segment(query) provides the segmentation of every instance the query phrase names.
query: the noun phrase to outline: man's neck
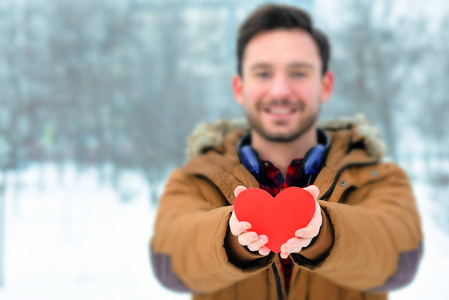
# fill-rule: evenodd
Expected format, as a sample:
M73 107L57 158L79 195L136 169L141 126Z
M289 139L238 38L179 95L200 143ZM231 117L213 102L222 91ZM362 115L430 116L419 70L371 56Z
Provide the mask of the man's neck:
M255 132L251 132L252 140L252 146L258 153L261 159L269 161L275 165L281 172L285 179L288 167L293 159L299 158L303 158L309 149L313 148L317 143L316 127L313 127L294 141L287 143L272 142L267 140Z

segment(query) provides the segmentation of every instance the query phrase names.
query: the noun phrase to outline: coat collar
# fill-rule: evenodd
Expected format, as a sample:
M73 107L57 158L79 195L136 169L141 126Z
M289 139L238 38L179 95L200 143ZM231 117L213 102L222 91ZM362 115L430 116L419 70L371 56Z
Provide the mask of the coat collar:
M343 147L348 151L354 149L362 149L370 156L376 159L380 159L385 156L386 148L380 137L377 129L369 123L363 115L356 115L355 117L349 118L339 118L319 123L319 127L327 131L332 136L343 134L348 136L347 144ZM213 123L202 123L198 125L188 139L187 158L192 159L203 155L209 150L213 149L222 154L232 153L236 149L230 149L228 144L223 142L230 137L226 136L231 133L231 140L238 137L249 130L249 126L246 120L229 121L223 120ZM235 148L235 144L231 146Z
M186 172L206 177L218 187L229 203L233 203L235 198L233 191L236 186L241 185L248 187L259 187L257 180L253 177L239 161L236 144L238 140L250 129L245 121L238 121L230 122L223 120L212 124L201 123L189 138L187 152L190 161L183 167ZM330 151L323 168L316 180L323 188L323 192L327 197L331 194L342 171L353 165L373 164L381 159L385 152L385 147L378 134L377 130L369 124L363 116L357 116L351 119L338 119L318 124L320 128L324 129L331 139ZM329 178L334 178L334 182L329 181Z

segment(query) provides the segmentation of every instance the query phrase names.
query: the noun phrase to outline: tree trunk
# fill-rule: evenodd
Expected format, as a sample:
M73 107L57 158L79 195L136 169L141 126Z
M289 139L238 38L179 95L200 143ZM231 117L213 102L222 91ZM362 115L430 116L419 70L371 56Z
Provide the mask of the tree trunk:
M5 170L3 170L2 173L2 179L0 185L0 288L3 288L5 284L5 272L4 261L5 236L6 210L5 188L6 186L6 178L7 174Z

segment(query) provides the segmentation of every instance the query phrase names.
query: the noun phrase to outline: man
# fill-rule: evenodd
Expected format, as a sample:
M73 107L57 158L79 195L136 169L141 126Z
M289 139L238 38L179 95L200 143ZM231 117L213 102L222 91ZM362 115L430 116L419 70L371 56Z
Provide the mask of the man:
M200 126L189 141L190 161L171 175L161 199L151 246L152 262L156 275L165 286L178 291L190 291L195 299L387 299L387 291L409 284L415 274L422 252L422 236L419 217L409 181L403 171L394 164L381 162L383 147L373 128L362 118L334 121L318 126L317 121L321 104L329 100L333 87L333 74L328 69L330 48L326 37L314 27L308 15L297 8L275 5L265 5L252 13L240 27L237 47L238 72L233 81L233 89L236 100L244 108L249 125L222 121L216 124ZM291 186L304 187L316 200L316 211L308 226L298 230L281 248L279 255L272 252L265 246L269 238L251 230L251 223L237 220L233 208L234 198L247 188L262 188L274 195Z

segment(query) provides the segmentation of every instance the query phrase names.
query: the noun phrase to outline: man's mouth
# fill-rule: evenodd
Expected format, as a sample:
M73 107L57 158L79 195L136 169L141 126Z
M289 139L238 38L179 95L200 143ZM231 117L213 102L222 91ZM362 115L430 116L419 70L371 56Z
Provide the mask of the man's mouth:
M296 108L284 107L282 108L268 107L263 110L266 113L277 115L281 115L282 116L292 114L296 112L297 110Z

